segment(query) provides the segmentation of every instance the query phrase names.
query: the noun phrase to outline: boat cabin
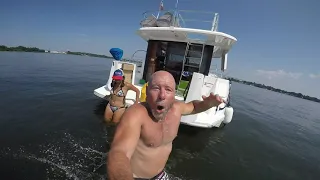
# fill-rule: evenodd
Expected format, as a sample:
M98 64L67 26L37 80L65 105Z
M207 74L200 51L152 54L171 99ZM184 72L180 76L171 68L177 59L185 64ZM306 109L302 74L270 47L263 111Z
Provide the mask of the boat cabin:
M221 69L223 72L226 68L227 62L227 54L236 40L235 38L227 34L217 31L218 14L216 12L211 30L206 30L183 27L180 22L181 20L184 22L182 18L179 14L174 15L174 13L166 12L164 15L157 18L153 15L147 17L140 23L142 27L136 33L149 43L148 44L142 79L148 81L150 75L156 71L163 70L170 72L175 79L177 85L176 90L180 90L184 97L192 78L192 74L195 72L208 76L209 75L212 58L221 58ZM201 39L192 38L192 36L201 36Z
M214 47L209 45L197 44L193 44L182 42L167 41L155 40L149 40L148 45L145 64L144 63L143 79L147 81L148 79L148 75L156 71L163 70L167 71L171 73L175 79L177 86L181 80L189 81L191 76L193 72L198 72L203 74L208 75L211 63L212 56Z
M213 58L221 58L221 71L227 70L227 55L232 46L237 40L233 36L217 31L219 14L210 12L208 13L215 18L212 22L211 30L204 30L203 28L187 27L185 24L187 18L182 18L181 12L184 10L177 10L177 4L176 8L173 12L167 11L160 15L163 11L156 11L157 15L152 14L146 17L140 22L141 26L137 33L142 38L149 43L148 45L145 57L141 62L141 70L135 69L140 66L132 62L114 61L111 67L109 78L107 84L95 90L94 94L102 98L111 94L111 85L113 72L117 69L121 68L125 75L125 81L131 82L140 90L141 94L140 101L142 102L146 100L146 88L150 75L156 71L163 70L170 72L173 76L177 85L176 89L175 100L189 102L193 100L201 100L203 95L208 95L211 93L217 94L227 102L211 108L203 112L191 115L181 117L180 123L196 127L206 128L219 127L222 123L229 124L233 115L233 109L230 105L230 81L211 72L210 66ZM125 101L127 105L132 105L135 101L137 96L134 91L128 91ZM197 23L202 20L195 20ZM185 10L183 12L191 12ZM136 51L131 58L135 55Z

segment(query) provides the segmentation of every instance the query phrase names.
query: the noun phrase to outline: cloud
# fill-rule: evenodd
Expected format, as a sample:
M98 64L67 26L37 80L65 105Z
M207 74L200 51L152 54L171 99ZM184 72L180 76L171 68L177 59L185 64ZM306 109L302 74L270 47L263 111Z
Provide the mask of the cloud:
M263 76L269 79L280 78L284 77L289 78L297 79L301 77L304 74L300 73L287 72L283 70L277 70L273 71L267 70L256 70L256 73L261 76Z
M317 74L309 74L309 77L313 79L318 78L320 78L320 74L316 75Z

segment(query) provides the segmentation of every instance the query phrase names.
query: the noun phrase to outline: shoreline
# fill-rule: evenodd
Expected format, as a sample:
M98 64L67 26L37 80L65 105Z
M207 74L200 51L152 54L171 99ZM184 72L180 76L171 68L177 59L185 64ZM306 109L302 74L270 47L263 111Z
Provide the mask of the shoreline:
M108 58L112 59L114 57L103 55L98 54L83 52L75 52L69 51L63 52L55 51L40 49L36 47L27 47L23 46L9 47L4 45L0 45L0 53L1 51L8 52L28 52L43 53L60 54L67 54L83 56L97 57L104 58Z
M53 51L41 49L34 47L24 47L26 46L9 47L4 45L0 45L0 52L29 52L40 53L57 54L61 54L72 55L83 56L96 57L100 58L113 59L113 60L115 59L111 56L104 55L91 53L85 52L79 52L67 51L65 52ZM122 58L121 61L125 61L135 63L141 63L140 61L136 61L127 59L126 58Z
M288 95L291 96L303 99L315 102L320 103L320 99L300 93L288 91L276 88L262 84L254 82L247 81L243 80L236 79L231 77L226 78L230 81L235 82L246 85L253 86L263 89L264 89L275 92Z
M0 45L0 51L7 52L29 52L42 53L61 54L65 54L82 56L97 57L102 58L113 59L114 58L106 55L101 55L92 53L80 52L71 52L73 51L61 52L45 50L34 47L27 47L21 46L13 47L9 47L2 45ZM276 92L303 99L309 100L315 102L320 103L320 99L300 93L287 91L262 84L259 83L242 80L231 77L227 77L228 80L246 85L254 86L260 88ZM121 60L124 61L129 61L130 63L130 60L124 59Z

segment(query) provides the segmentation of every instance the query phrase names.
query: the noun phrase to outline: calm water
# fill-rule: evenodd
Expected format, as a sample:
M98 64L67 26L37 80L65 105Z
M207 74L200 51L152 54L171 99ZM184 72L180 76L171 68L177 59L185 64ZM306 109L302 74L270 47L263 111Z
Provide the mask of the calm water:
M105 160L114 129L103 124L103 111L106 104L93 94L94 89L104 84L109 73L110 60L106 59L66 55L0 52L0 158L1 179L106 179L106 170ZM199 131L181 125L178 137L174 143L174 148L167 166L167 171L182 179L206 180L217 179L231 180L236 179L279 179L316 180L320 179L320 104L241 84L232 83L232 102L235 112L232 123L221 129L206 129Z

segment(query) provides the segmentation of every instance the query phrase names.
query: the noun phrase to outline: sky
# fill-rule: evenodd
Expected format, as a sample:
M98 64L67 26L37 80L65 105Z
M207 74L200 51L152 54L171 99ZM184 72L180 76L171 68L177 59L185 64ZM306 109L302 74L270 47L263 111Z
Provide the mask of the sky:
M228 67L226 74L233 77L250 81L261 83L285 90L298 92L320 98L320 60L316 54L320 49L320 20L319 1L314 0L191 0L179 0L179 9L196 10L218 12L220 16L219 23L219 31L229 34L238 39L228 55ZM0 11L0 44L11 46L21 45L61 51L81 51L109 55L109 48L117 47L124 50L124 57L130 57L137 50L146 49L147 43L135 33L140 28L139 24L143 17L142 13L148 10L156 11L159 7L160 0L138 0L134 1L126 0L69 0L65 1L59 0L52 1L44 0L12 0L1 2ZM201 27L210 30L211 26L202 22L194 22L189 25L187 21L187 26ZM176 1L164 0L164 9L173 9ZM196 13L193 19L212 20L210 16L197 18Z

